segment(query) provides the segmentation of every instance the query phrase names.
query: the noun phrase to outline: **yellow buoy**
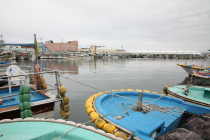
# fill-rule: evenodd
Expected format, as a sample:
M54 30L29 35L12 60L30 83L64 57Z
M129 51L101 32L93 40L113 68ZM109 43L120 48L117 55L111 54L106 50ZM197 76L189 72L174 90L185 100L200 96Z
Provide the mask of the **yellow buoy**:
M65 86L61 86L59 89L61 95L63 96L67 91Z
M120 89L119 91L126 91L124 89Z
M41 82L46 82L45 77L41 77Z
M144 92L149 93L151 92L147 90L143 90L145 91Z
M164 94L167 94L167 92L165 91L161 92Z
M95 121L95 123L96 127L100 129L103 129L103 127L106 123L103 119L99 118Z
M152 92L152 93L156 94L160 94L157 92Z
M93 96L95 99L98 95L99 94L94 94Z
M120 137L124 139L125 140L127 139L127 135L125 133L121 132L116 132L115 135L115 137Z
M64 112L63 117L64 119L68 119L70 112Z
M165 86L163 89L163 91L167 91L168 86Z
M89 99L85 101L87 102L85 103L89 102L93 103L93 100L91 99Z
M88 107L86 110L87 114L90 115L90 113L95 112L95 109L92 107Z
M99 92L98 95L100 95L105 94L103 92Z
M167 94L162 93L160 94L165 96Z
M127 89L127 91L135 91L132 89Z
M34 78L34 75L30 75L30 78Z
M43 89L47 89L47 84L46 83L42 83L42 87Z
M138 89L135 91L142 92L142 90Z
M113 90L110 92L115 92L119 90Z
M95 112L91 112L93 113L90 113L90 118L94 123L95 121L95 119L99 118L99 114Z
M64 110L60 110L60 115L62 118L64 114Z
M85 105L86 110L88 107L93 107L93 104L91 102L87 102Z
M66 112L70 111L69 110L69 105L64 105L64 109L62 109Z
M109 123L108 123L103 126L103 130L108 133L114 134L114 130L116 130L116 127L113 125Z
M88 98L94 100L96 98L92 96Z
M60 109L63 110L64 110L64 106L61 102L60 104Z
M63 100L65 105L69 103L69 99L66 95L64 98L63 96Z
M33 80L32 78L30 81L31 84L34 84L35 82L34 78Z

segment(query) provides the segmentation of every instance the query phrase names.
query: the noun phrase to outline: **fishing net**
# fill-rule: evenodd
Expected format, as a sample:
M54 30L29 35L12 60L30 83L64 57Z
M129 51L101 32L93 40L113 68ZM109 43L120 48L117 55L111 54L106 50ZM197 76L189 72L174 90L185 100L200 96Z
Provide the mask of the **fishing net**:
M204 139L206 140L210 140L210 113L206 113L201 115L196 116L192 116L192 117L186 120L186 121L181 127L186 129L190 131L193 131L199 135Z
M155 140L204 140L200 137L202 136L200 136L194 132L188 130L184 128L180 128L170 131L166 134L156 137Z

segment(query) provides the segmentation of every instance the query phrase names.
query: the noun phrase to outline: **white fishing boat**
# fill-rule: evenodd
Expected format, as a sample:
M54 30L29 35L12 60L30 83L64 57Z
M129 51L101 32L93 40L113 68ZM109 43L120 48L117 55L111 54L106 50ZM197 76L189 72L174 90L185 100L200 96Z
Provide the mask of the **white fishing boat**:
M63 54L57 54L57 59L62 59L65 58L61 55Z
M40 57L40 59L49 59L49 54L42 54Z
M50 59L56 59L58 58L54 55L50 55L49 58Z
M177 64L177 65L182 67L188 74L193 74L193 70L195 72L199 72L201 70L210 70L210 66L205 67L196 65L192 64L194 65L181 64Z

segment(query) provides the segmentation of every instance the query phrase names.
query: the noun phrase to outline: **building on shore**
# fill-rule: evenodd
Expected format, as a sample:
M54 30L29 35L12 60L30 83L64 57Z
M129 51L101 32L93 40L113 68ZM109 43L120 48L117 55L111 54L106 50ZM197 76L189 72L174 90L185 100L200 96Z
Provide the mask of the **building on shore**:
M83 48L79 49L79 52L87 53L91 54L95 54L96 52L96 54L107 55L112 55L125 54L125 50L123 49L102 49L102 46L100 49L98 46L95 53L95 45L90 45L89 48Z
M63 51L70 52L77 52L78 50L78 41L69 41L65 43L63 42L55 43L51 40L47 41L46 40L45 44L49 51L50 50L52 52L59 52Z

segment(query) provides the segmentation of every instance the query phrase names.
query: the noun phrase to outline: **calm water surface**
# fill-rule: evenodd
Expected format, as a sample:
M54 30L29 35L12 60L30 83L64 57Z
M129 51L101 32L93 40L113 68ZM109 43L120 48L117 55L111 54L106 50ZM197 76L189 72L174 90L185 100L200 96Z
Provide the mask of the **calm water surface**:
M189 64L203 65L206 66L210 65L210 59L151 59L143 58L121 59L97 59L95 62L94 59L88 58L73 58L75 59L53 60L38 60L41 67L53 69L57 69L61 71L72 71L69 73L64 73L61 75L70 79L75 80L88 86L83 85L61 77L62 85L66 86L67 91L66 96L68 96L70 100L70 115L67 121L73 121L77 123L84 123L90 119L88 115L86 114L85 103L88 98L94 94L96 94L102 90L107 91L123 89L137 89L153 91L160 93L162 92L164 86L176 84L182 82L188 75L179 65L178 67L176 63ZM55 106L55 119L64 119L60 115L60 103L57 102ZM55 85L54 76L50 75L46 75L46 83ZM18 65L29 65L33 66L33 62L29 61L18 61ZM96 126L92 122L87 125ZM100 90L98 90L90 87L94 87ZM56 93L54 90L50 92Z

